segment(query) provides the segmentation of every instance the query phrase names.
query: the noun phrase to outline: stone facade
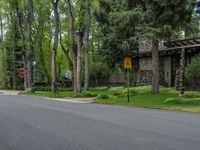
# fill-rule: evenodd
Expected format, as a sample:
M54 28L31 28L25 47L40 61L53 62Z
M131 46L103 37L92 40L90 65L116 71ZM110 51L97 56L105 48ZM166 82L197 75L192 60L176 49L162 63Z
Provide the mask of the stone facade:
M142 70L152 70L152 61L151 57L146 57L148 58L140 58L139 61L139 69Z
M144 53L153 51L152 50L152 40L148 38L143 38L145 37L139 39L139 53ZM164 44L164 40L160 40L159 43L159 48L157 49L161 50L165 48Z
M152 48L152 40L151 40L147 38L140 38L139 41L139 53L151 52Z
M137 73L138 76L137 81L137 85L141 86L150 85L152 82L152 77L153 73L152 70L139 70L138 75Z
M153 71L152 70L152 59L151 57L148 57L144 58L140 58L139 61L139 70L137 74L137 85L143 86L144 85L150 85L152 82ZM164 62L165 58L161 56L159 65L160 75L160 84L163 85L165 84L164 79Z

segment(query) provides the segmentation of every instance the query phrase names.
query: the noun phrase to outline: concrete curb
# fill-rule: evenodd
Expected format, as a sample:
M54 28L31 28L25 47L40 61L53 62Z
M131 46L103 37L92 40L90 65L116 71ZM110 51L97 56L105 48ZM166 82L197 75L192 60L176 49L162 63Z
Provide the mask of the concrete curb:
M54 100L58 101L67 102L77 103L86 104L93 103L96 98L46 98L45 96L45 99Z
M0 90L0 94L3 95L19 95L20 91L8 90Z

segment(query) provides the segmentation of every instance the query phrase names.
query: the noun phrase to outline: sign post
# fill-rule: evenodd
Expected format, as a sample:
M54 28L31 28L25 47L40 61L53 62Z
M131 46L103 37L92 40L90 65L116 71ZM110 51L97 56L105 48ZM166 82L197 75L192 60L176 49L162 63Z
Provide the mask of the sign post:
M124 68L127 69L127 97L129 103L130 101L130 69L132 69L132 58L127 57L125 58L124 59Z

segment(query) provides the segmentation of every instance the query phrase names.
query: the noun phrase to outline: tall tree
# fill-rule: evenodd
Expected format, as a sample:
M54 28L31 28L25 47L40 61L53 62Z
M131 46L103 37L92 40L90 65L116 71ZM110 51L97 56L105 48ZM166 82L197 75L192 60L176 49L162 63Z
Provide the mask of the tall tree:
M144 16L143 24L141 24L142 28L141 28L143 33L153 39L152 59L153 69L152 90L152 94L158 94L159 92L159 56L158 43L159 39L163 39L168 38L172 35L174 30L181 27L184 23L190 21L192 13L194 9L194 0L183 0L175 1L171 0L167 1L163 0L159 1L155 0L145 0L143 10L145 15Z
M142 12L141 8L137 7L144 1L132 0L118 0L117 2L114 0L106 1L108 0L99 0L100 6L99 10L95 11L95 15L98 22L99 26L101 32L97 34L98 41L100 41L98 45L101 45L99 52L108 65L113 68L116 64L122 64L123 60L124 57L128 56L132 57L136 53L137 47L137 41L136 26L141 18L140 17L142 13Z
M26 53L25 48L26 50L25 45L25 39L23 29L23 25L22 18L23 18L21 14L19 9L19 5L18 0L15 0L15 4L14 4L16 11L16 13L18 21L18 26L21 40L22 46L21 45L22 50L22 54L24 67L24 73L25 71L24 76L24 87L25 91L28 91L28 83L27 68L27 62Z
M72 57L73 67L73 86L75 93L77 90L77 72L76 74L77 68L77 52L75 48L74 41L74 17L72 9L72 5L71 0L66 0L67 10L67 12L69 20L70 27L69 28L69 47L70 53Z
M51 0L52 6L53 6L54 20L55 31L54 36L54 41L52 53L52 92L55 93L57 92L57 82L56 84L57 80L56 65L56 58L58 46L59 30L59 17L58 8L59 0Z
M86 7L85 5L86 13L86 25L84 35L84 42L83 40L84 46L84 50L85 48L84 55L84 79L85 77L84 82L84 89L87 90L89 85L89 35L90 31L91 17L90 2L90 0L86 0Z
M27 25L27 40L28 46L27 61L28 72L27 73L28 79L27 77L28 81L28 92L33 92L34 88L33 90L33 63L34 51L32 39L32 31L33 15L33 2L32 0L28 0L28 10Z

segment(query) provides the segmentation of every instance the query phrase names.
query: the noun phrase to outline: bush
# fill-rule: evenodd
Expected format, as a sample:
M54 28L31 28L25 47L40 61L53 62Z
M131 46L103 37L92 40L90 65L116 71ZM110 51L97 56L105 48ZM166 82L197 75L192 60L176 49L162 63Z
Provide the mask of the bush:
M164 103L173 104L187 104L196 105L200 105L200 98L183 98L185 99L177 98L169 98L165 100Z
M127 88L123 87L113 87L115 88L111 88L110 91L114 97L115 96L122 97L127 95ZM135 96L139 94L137 91L132 88L130 88L130 96Z
M105 91L109 90L109 87L104 86L102 87L91 88L88 90L93 91Z
M101 94L97 96L97 99L109 99L110 97L106 94Z
M90 75L89 73L90 79L90 83L91 83L93 87L97 86L101 83L99 82L105 81L109 78L110 74L110 70L109 70L108 66L100 62L95 63L91 64L90 68L89 69Z
M86 97L96 97L98 95L95 93L87 92L83 92L82 95Z
M200 90L200 58L193 58L191 62L186 68L185 74L186 78L192 82L193 86L199 90Z
M98 96L97 95L96 93L86 92L84 92L80 94L76 94L75 97L80 98L94 97Z

